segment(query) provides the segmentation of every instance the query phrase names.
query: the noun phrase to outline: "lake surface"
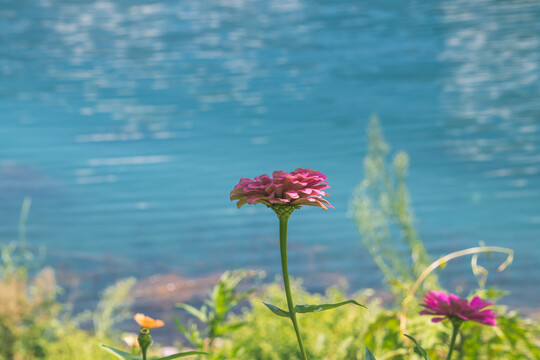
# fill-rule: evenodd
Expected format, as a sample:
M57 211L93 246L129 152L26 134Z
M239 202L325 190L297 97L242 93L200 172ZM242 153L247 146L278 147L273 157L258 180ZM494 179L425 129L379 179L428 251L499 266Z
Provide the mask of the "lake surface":
M151 1L0 0L0 243L16 240L19 212L25 196L33 198L28 223L28 244L47 247L46 261L67 273L97 278L97 289L121 276L174 272L186 276L202 276L234 268L254 268L280 272L276 216L263 206L247 206L239 210L227 198L239 178L304 167L320 170L328 175L333 211L307 207L295 213L290 223L290 271L315 286L338 274L347 275L353 289L380 284L381 277L366 252L348 211L351 195L363 176L362 161L367 149L366 130L370 114L378 114L391 149L407 151L411 159L409 185L419 231L433 258L480 243L514 248L516 261L503 274L494 271L504 257L479 260L491 271L487 282L515 293L504 301L517 306L537 306L540 295L540 240L540 2L480 0L430 1L201 0ZM475 282L467 260L450 263L443 272L448 285L470 289Z

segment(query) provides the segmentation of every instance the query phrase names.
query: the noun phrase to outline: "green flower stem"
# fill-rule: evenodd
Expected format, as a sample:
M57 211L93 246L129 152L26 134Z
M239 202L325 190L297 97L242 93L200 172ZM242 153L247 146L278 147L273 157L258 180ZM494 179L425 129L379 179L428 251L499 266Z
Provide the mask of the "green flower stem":
M147 360L147 349L145 348L143 349L142 350L142 358L143 360Z
M451 318L451 320L453 327L453 331L450 344L448 355L446 360L450 360L452 355L455 343L461 324L462 324L463 320L455 318Z
M296 313L294 309L294 304L292 298L288 271L287 254L287 231L288 219L294 208L292 208L290 212L286 211L280 212L275 209L279 219L281 262L282 264L283 278L288 308L291 320L293 324L303 360L307 360L307 358L296 317Z

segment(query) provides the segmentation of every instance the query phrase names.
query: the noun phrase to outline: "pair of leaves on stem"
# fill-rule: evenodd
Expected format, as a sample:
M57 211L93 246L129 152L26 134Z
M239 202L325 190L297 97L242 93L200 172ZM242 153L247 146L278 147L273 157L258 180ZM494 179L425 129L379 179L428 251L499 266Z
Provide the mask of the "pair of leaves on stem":
M415 352L416 352L424 358L424 360L430 360L430 359L425 349L421 347L419 343L411 336L406 334L403 335L405 336L411 340L415 345ZM376 360L374 356L371 351L367 348L366 349L366 355L365 360Z
M119 359L124 360L141 360L141 356L136 355L125 352L106 345L102 345L102 347L109 351ZM204 352L198 351L190 351L188 352L179 353L164 357L155 358L151 358L148 360L170 360L187 356L194 355L207 355L209 354Z
M294 309L294 313L305 313L318 312L335 308L348 304L354 304L366 308L365 306L359 303L354 300L348 300L338 303L331 304L311 305L296 305ZM264 305L268 307L273 313L279 316L284 317L290 318L290 313L275 306L270 304L264 303Z

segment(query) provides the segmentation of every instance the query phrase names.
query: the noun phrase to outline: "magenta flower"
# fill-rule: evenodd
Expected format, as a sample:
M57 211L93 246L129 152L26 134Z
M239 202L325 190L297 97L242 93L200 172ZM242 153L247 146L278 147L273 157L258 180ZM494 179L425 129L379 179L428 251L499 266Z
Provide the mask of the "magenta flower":
M282 171L274 171L271 177L264 174L253 179L243 178L240 181L230 193L230 197L231 201L238 200L237 207L239 208L246 204L256 204L261 203L268 206L277 205L289 205L293 206L304 205L317 206L326 210L327 206L334 207L326 200L321 197L327 195L324 189L329 188L325 175L318 171L299 168L289 173Z
M488 306L493 305L493 303L484 301L479 297L474 297L469 303L467 299L463 299L453 294L448 295L443 291L429 291L425 296L422 305L425 309L419 313L423 315L442 316L433 318L431 322L439 322L447 318L453 320L474 321L483 324L493 326L497 326L495 322L497 314L490 310L481 310Z

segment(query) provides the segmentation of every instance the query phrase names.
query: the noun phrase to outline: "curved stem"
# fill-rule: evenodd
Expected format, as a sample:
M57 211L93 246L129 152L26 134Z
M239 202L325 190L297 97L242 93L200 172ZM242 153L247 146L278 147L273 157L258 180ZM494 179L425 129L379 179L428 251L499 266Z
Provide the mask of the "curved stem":
M480 247L476 247L463 250L451 253L435 261L426 268L419 277L407 295L403 302L405 305L413 298L416 291L420 285L431 272L437 268L442 264L448 262L448 261L458 257L485 252L498 252L505 253L508 255L506 260L499 266L498 271L503 271L513 260L513 250L506 248L499 247L493 246L484 246Z
M288 308L291 320L293 324L296 335L302 356L302 360L307 360L306 353L303 344L299 328L297 321L293 303L288 272L287 253L287 232L288 216L279 216L280 244L281 259L283 276L284 285L285 289Z
M455 343L460 326L462 322L463 321L452 321L453 327L453 331L450 345L448 354L446 360L450 360L451 358Z

